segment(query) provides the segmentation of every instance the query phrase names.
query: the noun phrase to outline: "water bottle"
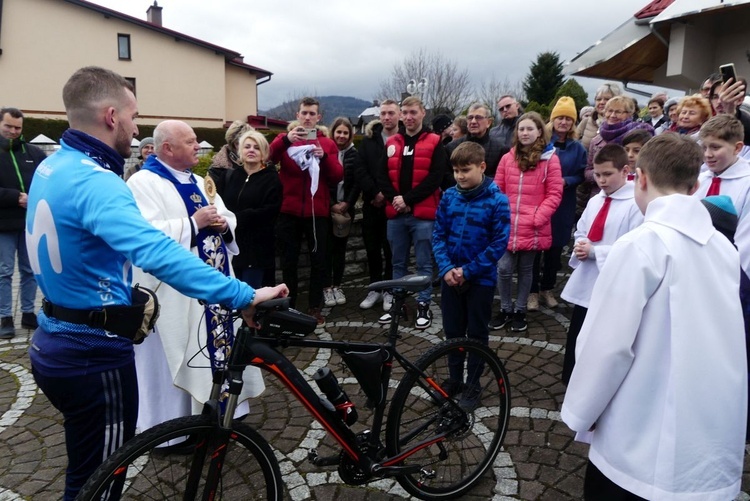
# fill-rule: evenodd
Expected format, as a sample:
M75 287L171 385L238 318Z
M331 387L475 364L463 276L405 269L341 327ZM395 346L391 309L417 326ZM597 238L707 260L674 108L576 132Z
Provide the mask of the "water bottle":
M317 370L313 378L321 390L333 406L340 417L348 425L352 425L358 420L358 414L354 405L339 384L335 376L328 367L324 367Z

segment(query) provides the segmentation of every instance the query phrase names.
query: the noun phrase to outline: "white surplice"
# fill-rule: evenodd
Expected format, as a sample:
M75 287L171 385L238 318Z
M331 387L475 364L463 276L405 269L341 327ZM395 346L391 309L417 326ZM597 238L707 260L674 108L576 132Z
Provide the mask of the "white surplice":
M591 444L589 458L608 478L630 492L650 500L727 501L740 491L745 439L747 399L747 374L743 318L739 298L739 254L725 237L714 230L710 216L697 198L678 194L656 198L648 206L643 224L619 239L612 249L594 288L588 313L577 342L576 363L562 407L562 420Z
M202 405L209 397L212 385L212 378L206 345L207 339L204 307L195 300L184 295L140 269L133 267L133 282L156 291L161 307L161 312L154 332L141 344L134 347L139 390L139 414L137 428L142 431L166 420L200 412ZM128 184L143 215L150 223L197 255L197 248L190 249L192 229L184 202L173 183L150 171L142 170L129 178ZM265 389L260 369L249 367L244 372L244 384L240 401L259 395ZM215 205L219 214L226 218L232 234L236 227L236 217L225 206L221 197L217 195ZM188 182L188 174L170 169L171 173L181 182ZM236 255L239 251L233 242L226 245L229 255ZM246 402L238 407L236 415L247 414L249 407ZM205 197L203 177L195 176L197 185Z

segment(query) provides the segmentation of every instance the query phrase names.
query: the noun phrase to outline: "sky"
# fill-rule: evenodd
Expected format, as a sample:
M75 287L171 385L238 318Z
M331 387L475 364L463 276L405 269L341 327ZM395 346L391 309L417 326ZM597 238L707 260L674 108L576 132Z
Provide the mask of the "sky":
M352 96L368 100L375 99L381 82L389 76L393 67L418 48L437 51L461 68L467 68L475 87L490 79L522 81L538 53L556 51L563 61L568 61L626 21L650 0L384 0L362 2L347 0L274 0L266 1L230 0L157 0L162 8L163 26L241 53L245 62L272 72L272 79L259 87L259 109L267 109L303 94ZM94 3L143 19L152 0L90 0ZM577 78L593 99L594 90L604 81ZM642 86L649 93L655 88Z

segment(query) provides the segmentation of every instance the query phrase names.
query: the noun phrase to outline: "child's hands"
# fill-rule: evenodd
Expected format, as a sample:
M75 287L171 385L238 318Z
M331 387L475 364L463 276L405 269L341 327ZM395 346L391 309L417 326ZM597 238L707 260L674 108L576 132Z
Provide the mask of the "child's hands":
M576 242L573 250L576 257L579 261L583 261L589 258L590 254L593 255L593 247L591 243L588 239L581 239Z
M444 276L445 281L448 285L453 287L462 285L465 281L463 274L462 268L458 267L460 268L455 268L447 272Z

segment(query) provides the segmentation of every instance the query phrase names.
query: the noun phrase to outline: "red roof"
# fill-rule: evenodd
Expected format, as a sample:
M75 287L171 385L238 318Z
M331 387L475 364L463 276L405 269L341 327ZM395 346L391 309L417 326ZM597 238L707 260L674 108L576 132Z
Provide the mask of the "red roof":
M654 0L637 12L634 16L637 19L643 19L653 17L659 14L670 5L675 1L673 0Z
M93 3L85 0L63 0L69 3L101 13L106 17L111 17L123 20L170 36L178 40L182 40L213 51L224 56L228 63L237 66L250 70L262 77L272 76L271 72L248 64L243 62L241 54L235 51L230 50L170 29L149 22Z

